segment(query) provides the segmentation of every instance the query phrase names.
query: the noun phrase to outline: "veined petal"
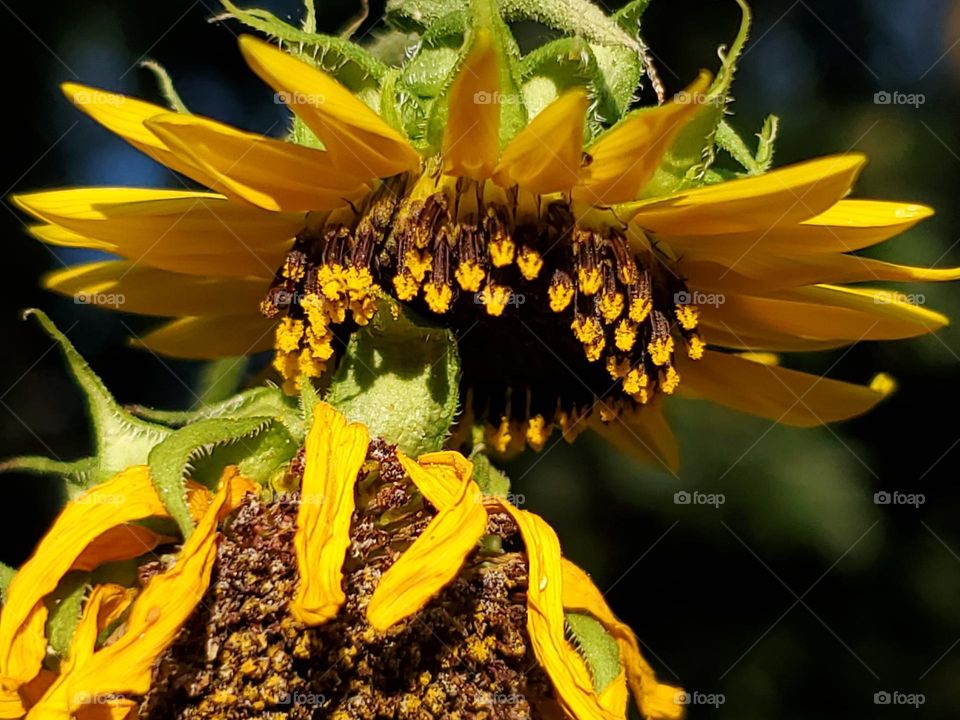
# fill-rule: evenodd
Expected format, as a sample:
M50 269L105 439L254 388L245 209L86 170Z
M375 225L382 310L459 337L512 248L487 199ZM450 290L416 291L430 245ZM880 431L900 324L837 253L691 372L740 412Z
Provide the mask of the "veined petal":
M749 251L792 256L805 253L844 253L863 249L885 241L908 230L918 223L934 215L933 209L926 206L910 203L852 199L843 199L818 215L792 226L779 225L765 230L704 236L700 234L686 235L671 233L668 242L679 256L696 250L707 256L733 257L738 258Z
M241 131L211 120L191 115L170 113L151 118L145 125L180 156L189 160L217 179L218 183L236 195L269 211L304 212L315 210L330 210L346 206L350 200L357 200L369 192L369 186L337 170L330 153Z
M559 97L542 111L521 131L507 145L494 172L494 180L503 187L518 185L521 189L537 194L545 194L570 190L578 181L581 163L585 118L588 102L586 91L577 88Z
M863 155L854 153L825 157L778 169L760 176L728 181L683 192L671 198L657 198L624 205L618 208L618 215L625 220L629 218L644 230L663 236L669 242L669 235L712 235L753 231L766 232L774 228L791 227L824 212L838 201L850 190L866 161Z
M125 624L125 632L119 639L95 652L64 673L68 711L72 713L85 704L84 700L110 694L142 696L150 689L153 665L162 652L169 646L206 592L216 555L217 526L222 514L229 510L228 501L232 495L231 486L235 472L225 472L217 494L194 531L184 544L173 567L153 577L134 602Z
M600 702L583 659L566 639L563 600L563 584L560 546L556 535L550 526L537 515L516 508L506 501L497 499L491 501L508 513L516 523L523 539L528 561L527 618L528 635L537 660L552 682L558 701L569 716L581 720L593 719L614 720L622 716L608 710Z
M692 116L703 108L698 102L681 102L673 101L662 106L638 110L630 114L601 136L587 149L591 161L581 172L581 182L574 190L574 198L595 205L607 205L632 201L639 197L643 188L652 177L673 140ZM705 95L711 83L711 75L704 71L679 97L699 99Z
M398 451L397 456L410 478L428 501L438 510L451 506L459 496L465 483L471 480L473 473L473 464L459 453L454 451L442 451L423 455L416 462Z
M500 100L500 70L496 51L489 30L479 28L475 33L472 45L449 90L449 107L442 148L445 173L482 180L490 177L496 166L499 154Z
M6 603L0 616L0 686L8 692L38 675L46 650L44 628L47 612L42 602L44 597L52 592L91 542L104 532L116 526L153 516L166 516L167 512L151 484L148 467L138 466L120 473L110 481L94 487L67 504L38 545L33 555L16 574L8 590ZM6 706L8 700L6 691L3 698Z
M485 532L487 516L480 489L474 481L469 479L460 484L459 492L452 503L438 508L438 513L430 522L425 530L382 576L366 609L367 620L375 630L383 631L420 610L458 574L463 564ZM415 484L422 474L411 475Z
M153 116L170 112L168 108L126 96L74 83L64 83L61 87L65 95L77 108L148 156L171 169L195 180L206 187L216 188L216 179L188 160L179 157L168 148L166 144L144 126L144 122Z
M623 413L610 422L604 424L596 414L590 418L591 427L619 450L641 461L663 466L675 473L679 470L680 454L676 438L663 413L661 406L652 404L639 408L633 413Z
M201 360L245 356L272 349L274 342L273 332L276 322L262 317L254 306L249 313L238 315L210 315L183 317L165 324L144 336L130 340L134 346L146 348L158 354L176 358Z
M729 294L722 305L701 307L701 320L706 328L716 328L732 334L757 339L768 337L774 339L781 335L817 342L839 341L835 346L862 340L888 340L915 337L937 331L948 324L948 318L938 313L909 303L901 294L892 291L819 286L791 290L764 297ZM754 348L777 349L794 349L755 345ZM707 332L707 341L712 341L713 333Z
M350 525L355 505L355 484L365 458L370 436L363 424L348 423L345 417L330 405L320 402L315 409L311 428L306 441L305 466L294 544L300 573L300 581L295 598L291 601L291 610L298 619L309 625L320 624L335 616L345 600L342 585L342 568L346 551L350 543Z
M750 414L756 415L782 424L803 427L814 427L851 418L865 413L886 397L887 393L864 386L830 379L779 367L773 367L740 357L708 350L701 361L690 361L681 353L676 358L677 369L682 378L681 391Z
M628 681L636 703L644 718L648 720L675 720L683 716L684 706L675 702L682 691L678 688L658 682L653 669L641 654L639 644L633 631L616 617L597 588L586 573L568 560L563 559L563 604L566 610L589 614L596 618L617 641L620 648L621 660L625 667Z
M65 268L46 275L43 280L43 287L58 293L76 298L78 302L104 306L125 312L170 317L204 314L225 315L255 310L267 289L262 279L222 278L179 274L127 261L104 261Z
M320 139L340 171L361 180L377 177L386 177L419 168L420 157L414 148L396 131L384 122L377 114L329 75L256 38L244 35L240 40L240 48L247 62L257 75L277 91L290 108Z
M62 227L62 231L43 230L39 238L47 242L51 234L63 244L84 246L82 242L64 235L67 230L92 239L86 246L113 252L124 257L168 270L235 277L250 275L270 278L295 236L305 226L303 213L271 213L212 193L130 188L79 188L17 195L12 199L22 209L40 220Z

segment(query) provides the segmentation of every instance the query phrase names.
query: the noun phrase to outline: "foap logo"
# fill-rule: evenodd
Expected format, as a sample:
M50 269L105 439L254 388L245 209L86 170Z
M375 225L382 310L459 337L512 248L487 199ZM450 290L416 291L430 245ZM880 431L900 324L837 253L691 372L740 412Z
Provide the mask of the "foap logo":
M679 105L706 105L723 106L726 102L722 95L714 96L706 93L682 91L677 93L673 96L673 101Z
M879 105L908 106L918 108L926 102L926 98L924 94L920 93L906 93L899 91L889 91L883 90L874 94L874 104Z
M522 99L518 94L501 93L498 91L491 92L485 91L477 91L473 97L474 103L478 105L511 105L522 103Z
M485 496L481 494L477 496L477 502L482 504L484 500L490 497L495 497L508 503L516 507L522 507L526 502L525 494L513 493L507 493L505 494L496 494Z
M76 105L82 106L87 105L110 106L116 108L121 106L126 103L127 98L122 95L107 93L91 89L83 89L76 92L71 96Z
M698 491L688 491L685 490L674 493L674 505L692 505L711 506L717 509L725 503L725 495L721 493L705 493Z
M874 303L883 305L902 304L921 306L926 304L926 296L922 294L907 294L894 291L880 293L874 294Z
M874 694L874 705L881 705L912 707L916 709L925 704L925 695L921 693L909 693L893 690L895 691L879 691Z
M682 706L705 706L717 708L725 704L725 695L721 693L706 693L698 691L681 691L676 694L674 698L675 704Z
M925 503L925 495L921 493L906 493L898 491L879 491L874 494L874 504L879 505L910 506L916 509Z
M518 308L526 303L526 299L524 294L518 293L510 292L506 304L516 306ZM486 305L486 299L483 291L474 293L474 302L478 305Z
M125 295L118 293L106 293L98 292L94 293L84 292L74 294L74 300L75 304L104 306L118 308L125 304Z
M681 291L674 294L674 302L678 305L690 305L716 307L722 306L725 302L725 295L720 293L707 293L687 290L689 291Z
M292 106L320 106L326 104L326 95L318 93L309 93L282 91L274 94L274 103Z
M283 692L279 694L278 701L279 705L311 707L320 707L326 704L326 700L325 695L317 693L305 692Z

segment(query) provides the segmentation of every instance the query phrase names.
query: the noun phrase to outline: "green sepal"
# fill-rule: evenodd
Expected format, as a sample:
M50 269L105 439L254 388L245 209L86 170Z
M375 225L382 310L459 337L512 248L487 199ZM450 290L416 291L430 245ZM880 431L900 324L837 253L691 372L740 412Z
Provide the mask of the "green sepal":
M385 15L387 21L396 28L409 32L420 32L427 31L434 26L437 21L451 13L464 11L468 6L468 0L386 0Z
M9 566L3 563L0 563L0 598L5 604L7 596L7 592L11 582L16 574L16 569Z
M244 457L256 450L254 440L276 422L271 417L253 417L249 418L222 418L201 420L177 430L150 451L148 460L152 481L162 502L186 539L193 532L194 523L189 511L186 496L185 481L188 475L194 480L212 487L214 481L205 473L195 472L200 460L236 443L243 443ZM218 454L217 464L221 468L230 462L223 462L223 454Z
M775 141L779 126L779 119L772 115L767 117L758 136L758 147L756 153L750 150L746 143L727 121L723 120L717 129L716 138L717 146L725 151L742 166L748 176L760 175L768 171L772 165Z
M566 90L577 87L587 88L591 96L597 99L596 104L601 115L616 112L607 101L605 83L592 48L585 39L573 37L566 37L549 42L525 55L518 65L525 103L531 116L535 116ZM596 119L591 117L591 135L601 128Z
M58 657L66 656L80 618L83 605L89 587L90 575L85 572L72 572L64 576L53 593L46 597L44 601L48 609L48 615L45 626L45 632L48 643Z
M326 400L352 420L365 424L373 437L382 436L411 457L441 449L454 419L457 407L460 369L455 338L449 330L420 324L393 302L385 299L370 325L353 334L333 378Z
M751 28L752 14L745 0L736 0L743 11L740 29L719 70L697 113L686 124L663 157L660 167L643 191L643 197L658 197L668 195L689 187L704 184L716 155L716 135L731 98L730 89L736 69L736 62L743 50Z
M24 318L35 318L47 334L59 345L72 375L83 393L93 427L94 456L75 461L63 462L36 457L13 458L0 464L0 472L19 471L34 473L59 475L66 481L68 492L73 495L107 480L124 469L145 463L152 448L171 434L171 429L137 418L119 405L69 340L44 313L38 310L26 310Z
M139 65L153 74L157 83L161 94L172 111L185 114L191 114L186 105L180 97L168 72L161 64L153 60L149 59L140 62Z
M490 459L481 449L477 448L471 454L469 458L473 464L474 472L474 478L484 495L505 498L510 494L511 484L509 477L494 465Z
M441 94L450 81L463 56L464 37L468 23L468 13L463 9L440 18L427 29L422 38L415 55L403 67L401 77L404 85L421 98L436 98Z
M399 69L391 68L384 76L381 91L380 113L385 122L409 138L422 138L424 133L426 121L426 112L419 99L410 88L406 87Z
M205 364L201 372L196 391L197 401L196 406L206 405L228 399L238 391L242 385L248 364L248 357L234 357L214 360Z
M610 635L599 621L589 615L571 612L566 612L565 619L573 643L584 659L590 672L595 691L600 694L617 678L621 670L619 648L615 639Z

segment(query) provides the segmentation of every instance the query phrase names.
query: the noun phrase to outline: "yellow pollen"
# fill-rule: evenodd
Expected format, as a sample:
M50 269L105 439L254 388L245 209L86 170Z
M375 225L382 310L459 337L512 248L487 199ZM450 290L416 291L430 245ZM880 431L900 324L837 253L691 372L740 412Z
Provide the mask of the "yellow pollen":
M407 251L404 257L404 267L416 281L418 283L422 283L426 273L432 269L433 263L432 255L428 252L420 253L412 249Z
M569 305L574 295L574 289L571 284L563 282L555 276L548 290L548 294L551 310L558 313L564 311Z
M483 268L475 261L468 260L460 263L455 272L455 276L460 286L464 291L471 292L476 292L479 290L485 275Z
M606 341L602 334L592 342L584 345L585 356L589 362L595 362L601 358L604 350Z
M648 298L642 297L632 298L630 303L629 316L632 321L639 324L644 321L652 310L652 303Z
M557 420L561 430L564 440L571 443L583 432L587 429L588 424L585 420L586 414L575 409L569 412L563 411L557 411Z
M481 299L486 308L488 314L493 317L498 317L502 315L510 299L512 292L509 287L495 284L490 282L482 292Z
M295 394L299 389L299 352L285 352L279 351L275 354L272 364L274 368L280 375L283 380L283 389L286 394Z
M602 283L602 276L599 270L595 268L580 267L578 270L578 285L581 292L587 296L591 296L595 294L600 290Z
M417 296L419 289L419 283L405 270L402 274L396 275L393 279L393 284L399 300L404 301L411 301Z
M680 305L676 307L675 312L678 321L683 329L690 331L696 328L699 320L699 309L694 305Z
M647 349L654 364L658 366L663 366L669 363L671 357L674 349L674 341L672 337L668 336L656 337L649 342Z
M627 374L623 382L623 388L624 392L631 396L636 394L649 386L649 378L642 368L633 368Z
M494 240L490 241L488 248L491 260L494 266L499 268L504 267L512 263L515 255L515 244L509 235L500 235Z
M499 427L488 426L486 432L486 438L489 445L495 450L500 453L505 453L509 446L512 438L510 430L510 422L506 417L502 417Z
M589 316L577 315L572 322L571 327L576 338L585 345L593 343L603 337L603 329L599 320L593 316Z
M632 395L633 399L643 405L646 405L650 400L652 396L651 391L647 388L643 388L636 393Z
M637 282L639 278L639 272L635 264L630 263L630 264L623 263L618 266L620 280L624 285L631 286Z
M706 344L700 337L695 335L688 342L688 357L694 360L698 360L702 359L706 348Z
M334 353L334 349L332 343L333 337L333 333L326 329L322 332L318 333L312 327L307 330L307 341L314 359L320 361L325 361L330 359Z
M606 368L611 377L616 380L625 377L630 369L629 361L630 360L613 355L607 356L606 364Z
M453 295L452 290L449 284L442 284L434 282L429 282L424 289L424 296L428 306L435 313L442 314L448 311L452 300Z
M323 265L318 272L318 279L320 290L324 297L331 301L337 301L346 291L346 274L342 266L338 264L331 265Z
M344 299L330 300L324 299L324 311L332 324L339 324L344 322L346 318L346 311L348 307L348 303Z
M663 392L669 395L673 394L680 383L680 376L673 366L669 366L666 370L665 375L661 381L660 386Z
M329 319L326 313L326 303L320 296L315 293L309 293L301 300L300 305L306 314L307 320L310 325L316 332L326 328Z
M281 273L283 277L294 281L298 282L304 278L306 271L305 262L299 261L303 258L303 254L291 254L285 259Z
M609 423L617 419L620 413L619 408L605 404L602 404L600 408L600 418L602 423Z
M623 318L616 328L614 337L616 347L623 352L629 352L633 347L636 341L637 335L637 326L628 320Z
M304 324L302 320L286 317L277 325L275 347L281 352L295 352L299 347L300 341L304 334Z
M543 261L539 252L527 246L522 246L517 263L524 278L529 281L535 280L538 276L543 266Z
M616 292L605 292L601 297L598 307L606 323L611 324L621 315L624 309L624 297L622 293Z
M538 415L529 418L525 424L524 434L527 442L531 448L538 452L543 448L552 431L552 426L548 425L542 415Z

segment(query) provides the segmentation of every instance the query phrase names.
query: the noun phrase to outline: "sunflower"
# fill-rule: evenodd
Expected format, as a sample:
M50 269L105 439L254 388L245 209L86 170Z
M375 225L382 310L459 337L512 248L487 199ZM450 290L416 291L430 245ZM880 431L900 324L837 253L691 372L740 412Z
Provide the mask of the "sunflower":
M79 109L162 164L211 190L84 188L19 195L15 202L42 223L31 230L42 242L103 250L123 258L62 269L46 277L46 287L93 303L123 296L123 311L175 318L136 342L166 356L203 359L274 351L273 365L292 392L302 377L318 377L335 364L349 335L372 320L385 294L455 332L462 358L464 425L485 424L488 448L501 452L543 447L555 429L569 440L591 425L625 448L654 455L671 467L677 466L677 445L662 413L662 398L680 392L789 425L814 426L862 415L888 394L894 383L881 374L867 387L781 368L769 353L832 349L865 340L909 339L945 327L945 316L911 304L901 293L846 283L957 280L960 270L899 266L852 254L906 231L933 211L912 203L846 199L866 161L856 153L825 157L760 174L733 177L697 171L699 158L678 169L690 176L679 186L660 181L682 138L704 134L702 117L724 101L732 68L725 67L715 81L705 72L670 102L625 113L608 127L597 129L596 97L577 85L536 108L517 89L506 24L482 18L464 31L461 54L426 124L397 120L408 98L388 72L370 106L315 63L248 36L239 38L244 59L296 116L298 143L251 134L209 119L71 83L63 90Z
M257 487L228 466L216 494L192 485L190 503L197 527L168 560L141 564L138 587L96 582L85 601L66 653L61 659L48 654L47 600L68 571L94 569L116 560L150 558L153 551L174 541L152 530L142 521L167 517L146 467L133 467L71 501L9 586L0 622L0 718L263 718L464 717L485 711L495 717L626 718L629 691L646 718L675 718L683 714L676 689L658 682L631 630L616 618L587 574L562 557L555 533L540 517L480 492L469 460L450 450L412 460L323 402L316 407L299 468L297 493L261 497ZM603 669L577 648L576 618L596 624L613 647L614 667Z

